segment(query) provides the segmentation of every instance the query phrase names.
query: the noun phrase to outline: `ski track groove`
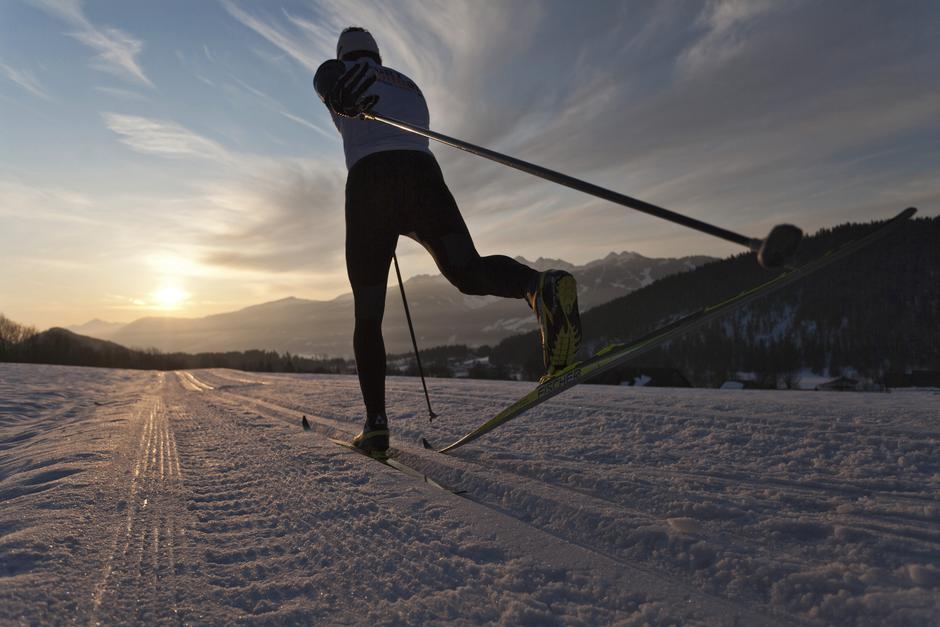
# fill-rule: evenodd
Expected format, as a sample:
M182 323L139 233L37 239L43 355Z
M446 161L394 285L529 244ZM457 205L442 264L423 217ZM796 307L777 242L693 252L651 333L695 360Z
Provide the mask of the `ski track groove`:
M792 470L786 475L734 464L722 454L715 459L722 470L659 469L648 466L663 459L617 464L616 471L624 473L615 480L585 470L583 462L563 454L552 458L551 468L545 468L545 460L527 459L524 452L501 453L498 449L468 450L449 457L494 473L542 483L545 489L527 490L563 511L566 499L549 494L553 490L565 490L608 506L627 516L631 524L658 523L688 516L700 520L703 528L691 536L721 545L725 552L737 553L740 558L793 563L795 572L818 558L813 551L795 543L786 550L767 542L767 534L794 534L811 542L833 533L877 537L898 553L922 559L925 551L940 552L940 537L934 521L937 499L925 494L922 485L865 476L839 477L815 472L807 479L794 480ZM883 427L844 420L827 426L796 419L791 425L772 418L729 413L718 403L713 409L717 416L692 416L672 406L635 411L607 403L584 403L576 400L543 409L544 420L568 408L589 406L640 425L663 426L676 430L693 428L726 437L733 443L746 443L752 435L741 435L742 428L759 437L769 428L776 439L801 445L810 441L839 449L839 434L847 431L861 434L861 441L881 450L903 448L928 454L940 434L930 429L903 429L889 423ZM554 532L550 522L540 521L526 502L526 488L509 480L501 482L478 477L479 486L469 492L486 494L488 503L550 534ZM424 452L399 445L402 461L453 487L467 489L466 474L443 466L440 459L428 466ZM570 541L584 543L590 549L616 555L617 544L586 534L572 534L569 519L559 532ZM223 391L272 408L256 388L239 389L234 386ZM315 414L304 402L276 396L280 411ZM434 395L438 406L442 397L478 400L484 406L494 405L493 397L474 394ZM345 429L350 425L340 406L339 413L326 411L330 428ZM420 406L421 391L389 385L390 393L398 393ZM746 524L732 535L720 529L723 520L739 518ZM628 507L620 500L608 498L605 493L618 494L622 500L638 497L643 509ZM675 570L675 564L656 564L660 572L682 577L690 573ZM404 422L399 439L415 434L415 425ZM633 563L648 563L648 556L631 556L628 550L625 557ZM769 603L769 598L745 597L747 603ZM854 512L842 510L853 498L859 504ZM359 394L353 380L345 385L351 395ZM552 474L567 478L567 483L550 479ZM836 505L840 507L837 526L833 526ZM669 463L687 462L685 457L672 458ZM838 465L829 464L829 472L838 471ZM538 433L530 445L539 447ZM899 505L914 510L900 512ZM415 417L417 413L405 414L401 418ZM536 494L548 490L548 498ZM395 404L407 405L400 397ZM677 502L685 502L677 512Z
M743 414L733 413L723 410L719 417L703 417L700 410L694 411L671 405L662 409L668 410L668 415L652 415L649 410L634 410L612 402L585 401L571 398L570 390L533 410L549 414L557 412L564 413L568 410L592 410L596 412L613 412L619 417L628 417L653 424L662 423L677 424L681 426L704 426L712 430L723 430L737 434L742 424L756 432L763 428L770 427L786 432L798 433L815 432L819 430L819 423L788 416ZM872 426L835 422L821 432L831 434L845 432L862 433L868 437L887 439L902 437L913 438L931 437L935 443L940 441L940 432L930 430L906 429L895 427ZM476 401L483 405L493 404L493 395L482 392L445 392L433 391L434 399L443 405L447 401L452 399ZM388 393L394 392L412 398L414 406L420 406L424 400L423 393L406 384L391 384L386 387ZM801 391L788 394L817 394L817 392ZM349 386L351 393L359 391L353 386Z
M417 453L417 449L397 447L403 462L447 485L460 489L469 489L469 493L464 495L479 506L499 513L582 551L586 551L663 582L672 581L678 576L684 583L679 585L690 593L709 598L715 602L743 612L754 603L761 603L760 599L729 599L713 595L699 588L675 570L659 568L654 564L627 558L616 546L596 541L605 534L598 534L592 542L587 534L573 535L526 511L527 501L538 500L551 511L571 511L577 517L582 511L574 512L563 494L551 494L560 491L585 497L593 501L594 508L583 513L588 524L580 527L605 527L619 536L622 520L629 519L631 527L662 521L649 513L634 509L587 491L578 490L557 483L515 472L488 467L483 463L454 456L446 456L435 452ZM239 394L230 389L217 390L226 396L234 397L239 403L252 402L256 411L279 412L282 416L272 415L274 419L291 424L297 421L291 418L300 413L297 409L264 399ZM336 432L351 436L338 421L307 413L312 426L324 436L335 437ZM768 623L785 619L764 608ZM473 472L468 466L476 466L475 482L471 490L466 480ZM510 474L522 483L492 475L497 474ZM584 498L580 498L577 510L585 510ZM523 511L513 510L513 506L520 507ZM606 523L597 521L601 517ZM502 505L508 500L510 505Z
M200 548L191 555L189 569L202 575L207 585L190 605L194 607L212 607L214 616L225 616L227 621L260 620L283 607L299 606L315 592L309 584L279 578L277 572L303 570L307 559L292 537L292 524L285 524L278 503L296 501L282 490L293 482L284 475L286 465L275 459L255 460L239 452L249 448L263 426L204 410L203 393L214 389L189 373L188 377L176 377L180 387L170 395L174 402L181 440L186 443L179 450L173 442L174 462L191 469L187 475L185 508L190 516L191 544ZM322 615L341 619L343 610L333 607L321 610ZM186 393L200 392L198 406Z
M253 565L257 557L264 556L268 570L275 561L288 558L270 538L259 547L245 546L246 542L257 542L258 534L256 529L248 538L240 538L237 531L228 532L232 537L231 546L215 541L215 546L205 550L205 560L211 585L237 591L235 606L256 617L259 609L251 607L253 595L251 586L247 586L243 576L232 576L231 564ZM205 484L210 488L201 492L203 496L209 496L210 500L201 499L194 509L213 508L213 521L201 520L196 531L218 535L221 530L217 527L210 529L209 525L217 525L227 517L236 519L243 515L252 519L254 526L277 528L277 523L268 525L263 518L264 505L255 498L248 498L220 485L232 470L214 463L205 451L199 458L212 466L211 472L199 473L218 478ZM235 434L242 431L250 438L257 435L247 431L252 423L271 424L272 411L255 411L265 402L250 398L252 411L246 411L247 407L242 397L217 389L214 393L193 395L204 408L216 406L214 410L199 409L199 414L204 420L212 410L219 416L214 429L222 442L233 443L237 440ZM362 548L358 543L348 544L346 525L373 525L367 519L378 512L376 503L368 501L337 508L335 515L328 509L318 513L318 529L323 537L318 538L317 544L326 547L335 554L330 560L349 560L351 564L363 559ZM331 454L327 456L333 469L332 478L337 468L366 469L373 463L350 452L347 456ZM450 586L464 586L471 574L462 572L461 559L457 553L450 558L451 565L446 573L444 584L451 580ZM275 460L268 459L265 466L269 476L285 472L297 464L280 464ZM282 477L266 484L265 492L276 492L292 483ZM273 423L278 423L288 432L300 429L298 421L274 417ZM410 479L402 479L402 484L408 492L425 488L431 489ZM340 498L354 501L360 499L355 490L343 490ZM401 585L401 594L407 597L417 593L405 580ZM328 450L336 448L333 444L311 441L314 445ZM391 530L395 522L383 520L379 527ZM269 582L272 573L266 569L258 578ZM239 489L254 492L245 482L239 482ZM491 560L490 551L484 551L480 557L485 561ZM286 599L282 593L275 596L283 606ZM727 610L728 604L715 599L714 603L719 603ZM354 622L362 622L363 616L356 616ZM277 498L274 502L285 502L286 498ZM330 614L335 617L337 609L333 607ZM270 598L270 592L266 592L262 598ZM348 593L355 598L355 588ZM195 496L201 493L200 489L194 489ZM280 406L276 411L283 413L284 409ZM313 593L307 587L304 594ZM239 507L232 506L237 499ZM357 581L353 587L363 584ZM341 533L336 525L343 527ZM216 595L220 602L226 601Z
M140 422L140 434L133 457L133 466L125 497L121 503L127 512L123 524L114 530L110 555L106 560L93 595L89 624L94 625L112 621L115 614L138 622L178 622L177 608L178 596L174 578L176 566L176 547L179 541L174 509L162 505L174 499L182 477L181 468L175 464L166 472L164 452L173 450L175 443L163 398L150 394L144 400L135 420ZM160 377L161 387L165 377Z
M700 472L678 469L674 470L658 471L645 466L626 466L625 470L635 475L671 479L685 477L692 481L701 481L707 478L715 485L728 486L746 484L750 485L755 489L790 489L793 494L824 494L834 491L858 497L866 497L880 494L889 495L893 498L899 494L898 486L889 486L881 488L844 481L794 481L785 477L764 473L761 479L753 479L753 469L749 467L736 468L732 465L727 464L732 472L718 474L711 472ZM569 462L577 465L583 463L583 459L575 460L561 455L552 459L553 470L557 470L562 463ZM705 422L711 432L723 430L714 426L715 419L704 419L698 418L698 422ZM303 407L281 401L281 408L290 408L301 414L305 411ZM913 502L934 502L930 498L912 494L908 498ZM254 390L240 390L239 394L253 400L264 400L252 395ZM621 411L621 415L632 415L647 419L647 414L627 411ZM485 397L474 395L466 395L482 401L492 403L492 397ZM459 454L460 459L471 459L475 453L468 452ZM605 497L591 491L578 490L582 493L599 498ZM932 438L924 444L925 449L932 447L936 442ZM599 408L611 410L615 408L610 405L593 405ZM423 399L420 394L409 390L414 396L416 402ZM726 427L728 433L739 434L739 429ZM343 424L341 420L333 417L328 417L338 425ZM800 428L793 428L791 432L805 434ZM500 459L490 459L489 463L500 463ZM571 406L583 407L586 405L572 403ZM529 478L538 478L528 474ZM512 456L519 456L515 451ZM358 387L354 392L358 394Z
M926 437L925 447L940 447L940 431L864 425L852 423L835 422L820 430L818 423L789 416L785 417L730 413L723 409L718 416L702 416L682 407L668 406L661 409L669 414L651 414L649 410L639 411L610 402L582 402L561 395L532 410L546 420L551 420L553 414L564 414L573 409L581 411L589 409L599 413L602 419L604 412L615 415L619 420L632 421L639 425L649 426L674 425L678 428L697 428L720 434L729 434L737 440L748 434L760 434L770 427L779 435L799 434L803 436L822 435L831 437L846 432L858 433L875 440L894 442L898 440L920 442ZM448 399L479 401L480 405L498 407L493 413L503 408L503 404L495 403L492 394L465 392L459 393L434 391L435 404L444 405ZM398 394L408 398L405 404L420 407L424 402L423 393L406 384L390 383L386 385L387 395ZM249 387L238 392L246 396L252 396L265 391ZM358 385L345 384L351 396L360 394ZM304 406L288 404L299 412L304 412ZM815 392L791 392L791 394L819 394ZM742 473L750 472L750 468L743 468ZM337 382L336 387L342 387L344 382ZM511 396L506 405L516 399ZM324 416L336 419L321 412Z

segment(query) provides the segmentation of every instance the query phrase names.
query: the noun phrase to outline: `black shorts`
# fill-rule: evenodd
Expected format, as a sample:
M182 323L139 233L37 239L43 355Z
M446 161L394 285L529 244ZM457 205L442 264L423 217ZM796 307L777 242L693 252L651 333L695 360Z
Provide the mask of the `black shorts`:
M447 187L436 159L430 153L403 150L374 153L359 160L349 172L346 185L346 253L347 271L356 299L356 318L381 319L390 264L400 234L409 237L420 243L430 252L442 274L462 292L468 294L522 298L538 273L506 256L480 257L454 199Z

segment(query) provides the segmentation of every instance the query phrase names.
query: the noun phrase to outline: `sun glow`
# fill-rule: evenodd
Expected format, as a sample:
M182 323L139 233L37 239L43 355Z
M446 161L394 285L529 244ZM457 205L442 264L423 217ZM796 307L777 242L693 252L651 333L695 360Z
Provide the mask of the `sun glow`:
M175 310L181 308L189 298L189 294L177 286L171 285L167 285L151 293L151 301L156 307L166 310Z

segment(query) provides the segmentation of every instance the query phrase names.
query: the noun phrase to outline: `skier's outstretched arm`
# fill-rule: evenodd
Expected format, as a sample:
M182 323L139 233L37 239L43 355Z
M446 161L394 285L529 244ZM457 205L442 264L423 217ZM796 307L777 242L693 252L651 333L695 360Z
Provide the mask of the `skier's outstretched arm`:
M371 110L379 100L379 95L364 95L376 80L376 76L366 63L357 64L349 69L342 61L328 60L319 67L314 78L314 87L321 99L333 113L346 117L358 117L364 112Z
M313 80L315 90L322 101L326 103L329 95L332 90L341 77L346 73L347 69L343 62L335 59L331 59L324 62L317 70Z

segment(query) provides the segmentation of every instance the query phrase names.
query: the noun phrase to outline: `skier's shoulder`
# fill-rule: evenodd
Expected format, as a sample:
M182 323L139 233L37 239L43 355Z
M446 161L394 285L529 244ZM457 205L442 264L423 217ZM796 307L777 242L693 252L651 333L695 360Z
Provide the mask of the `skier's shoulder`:
M390 67L371 62L371 66L376 73L377 82L403 89L421 93L421 90L413 80L402 72Z
M414 81L402 72L390 67L382 65L367 57L363 57L358 59L345 61L330 59L322 63L318 68L314 77L314 87L323 99L335 83L346 71L360 64L366 64L375 74L377 82L397 88L416 92L421 94L421 90Z
M334 59L329 59L321 64L318 68L313 79L315 89L322 100L325 100L326 96L338 80L347 70L346 64L342 61Z

